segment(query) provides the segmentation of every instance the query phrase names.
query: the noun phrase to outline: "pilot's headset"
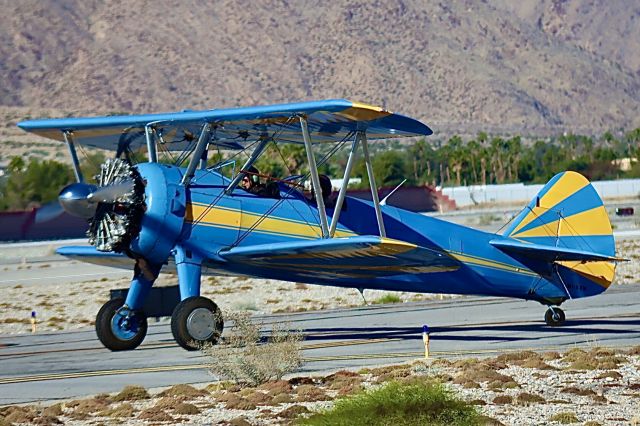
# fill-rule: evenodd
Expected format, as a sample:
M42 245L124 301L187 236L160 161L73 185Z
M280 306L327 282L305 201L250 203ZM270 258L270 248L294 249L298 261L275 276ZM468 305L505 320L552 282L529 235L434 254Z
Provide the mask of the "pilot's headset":
M247 170L248 174L246 175L250 180L253 185L257 185L260 183L260 179L259 172L255 167L252 166L248 169Z

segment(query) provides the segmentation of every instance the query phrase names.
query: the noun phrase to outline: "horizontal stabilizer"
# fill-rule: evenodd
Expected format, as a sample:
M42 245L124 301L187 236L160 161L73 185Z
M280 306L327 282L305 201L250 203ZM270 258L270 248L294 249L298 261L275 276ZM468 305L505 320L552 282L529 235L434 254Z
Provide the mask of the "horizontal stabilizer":
M563 247L558 247L531 243L527 243L512 239L502 239L498 240L491 240L490 244L507 253L516 253L538 259L538 260L551 262L556 261L580 261L584 262L607 261L624 261L624 259L593 252Z
M230 262L267 268L274 268L299 273L346 278L366 278L395 275L407 273L422 273L441 272L457 270L461 264L446 253L418 246L407 242L374 236L358 236L354 237L299 241L238 247L221 251L218 256Z

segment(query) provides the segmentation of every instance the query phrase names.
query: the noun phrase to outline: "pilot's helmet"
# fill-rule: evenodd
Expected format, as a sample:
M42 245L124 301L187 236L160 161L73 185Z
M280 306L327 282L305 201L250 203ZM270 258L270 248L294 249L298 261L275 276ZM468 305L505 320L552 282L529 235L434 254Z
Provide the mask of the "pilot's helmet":
M323 199L327 199L331 194L333 190L332 185L330 178L326 175L322 174L323 175L319 175L320 187L321 187L322 195Z

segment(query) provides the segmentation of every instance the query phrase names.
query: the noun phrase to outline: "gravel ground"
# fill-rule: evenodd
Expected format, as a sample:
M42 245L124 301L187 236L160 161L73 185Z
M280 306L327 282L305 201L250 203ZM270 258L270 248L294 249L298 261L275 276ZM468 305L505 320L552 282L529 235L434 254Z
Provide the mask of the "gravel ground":
M383 385L388 380L421 380L436 377L461 398L477 406L481 413L492 420L485 424L526 425L562 424L554 416L562 414L564 418L573 418L572 422L587 425L637 425L640 421L640 346L627 350L610 350L603 348L572 349L564 353L511 352L487 359L430 360L363 370L357 372L343 371L327 376L291 378L287 381L272 382L256 387L241 387L226 383L214 383L196 388L184 384L162 390L148 390L138 387L128 387L118 394L97 396L83 400L68 401L49 406L0 407L0 424L21 423L87 425L110 424L142 425L149 424L200 424L271 425L290 424L295 417L331 407L335 398Z

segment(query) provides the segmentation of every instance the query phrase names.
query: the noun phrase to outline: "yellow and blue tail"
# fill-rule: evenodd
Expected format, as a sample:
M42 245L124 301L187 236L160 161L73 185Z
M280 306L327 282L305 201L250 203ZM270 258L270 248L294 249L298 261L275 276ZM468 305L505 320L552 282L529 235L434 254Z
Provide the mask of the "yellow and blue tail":
M503 234L510 239L502 245L510 246L510 250L518 251L529 256L536 256L541 259L546 258L550 261L563 267L562 271L573 272L571 281L576 283L576 291L568 290L571 297L580 297L603 291L612 283L616 266L615 243L611 225L603 203L595 189L585 177L578 173L567 171L554 176L530 203L514 220Z

